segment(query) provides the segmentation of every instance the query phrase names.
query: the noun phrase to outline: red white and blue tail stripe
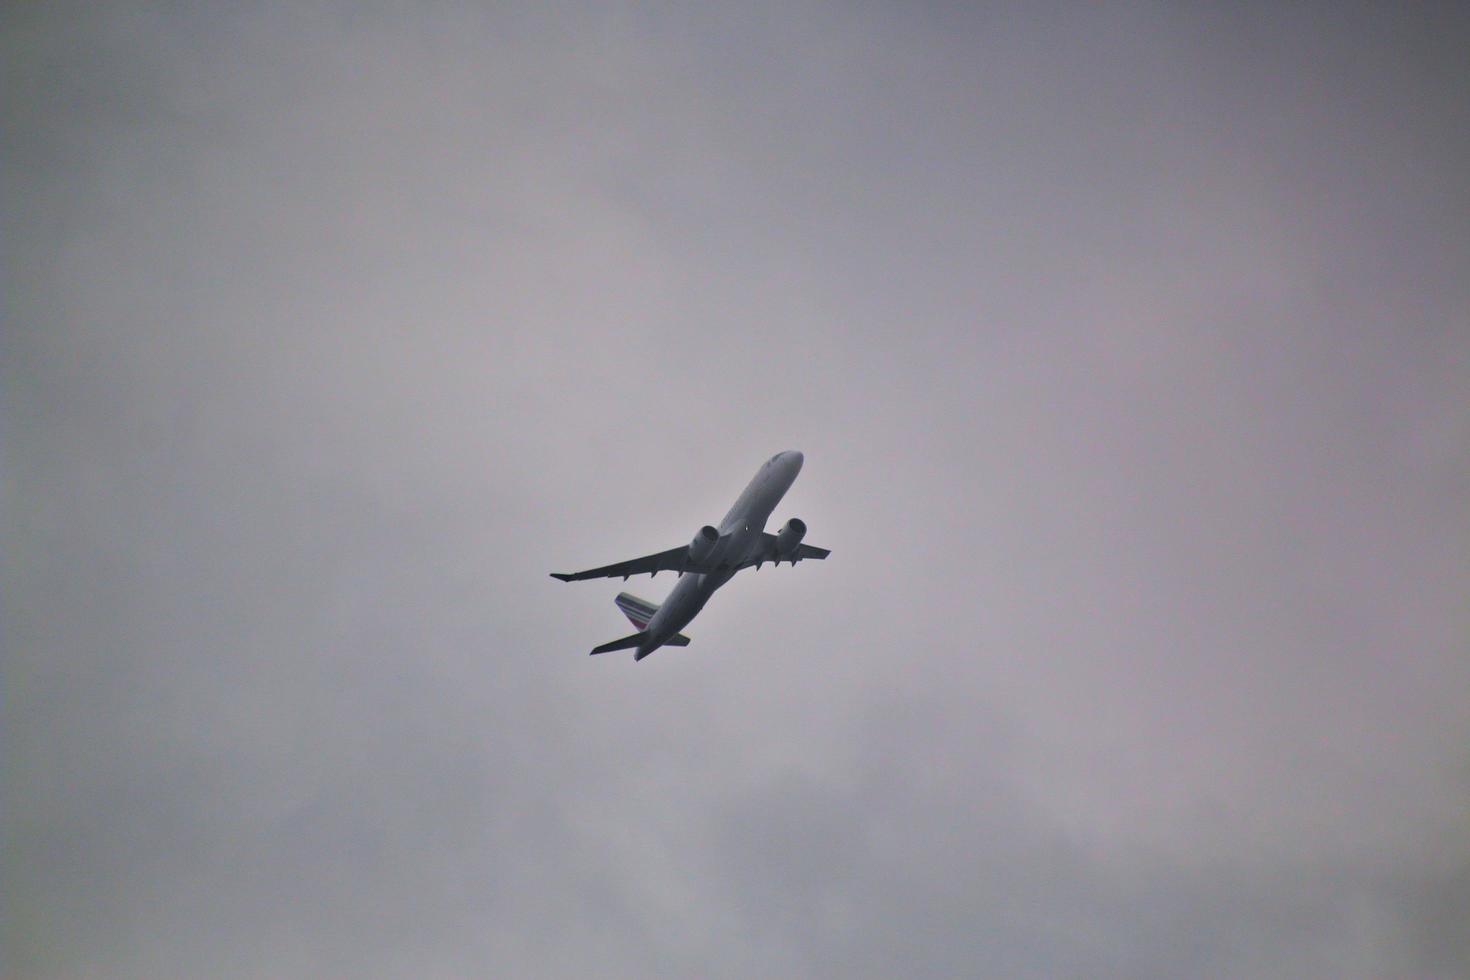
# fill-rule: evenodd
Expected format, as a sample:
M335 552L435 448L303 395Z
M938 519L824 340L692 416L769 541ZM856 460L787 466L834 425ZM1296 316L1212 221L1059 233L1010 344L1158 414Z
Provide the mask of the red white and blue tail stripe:
M616 605L639 630L644 630L659 608L656 604L624 592L619 594L615 600Z

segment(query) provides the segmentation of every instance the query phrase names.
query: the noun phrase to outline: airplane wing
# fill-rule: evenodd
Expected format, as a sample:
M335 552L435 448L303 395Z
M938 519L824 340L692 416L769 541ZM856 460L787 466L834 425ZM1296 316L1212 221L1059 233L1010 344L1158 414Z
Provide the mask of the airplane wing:
M565 582L610 577L621 577L625 579L632 575L655 574L660 571L670 571L683 572L689 568L689 546L682 546L670 550L639 558L574 573L551 573L552 577Z
M757 566L768 561L776 561L776 536L769 533L763 533L760 547L755 556L747 559L741 567ZM798 546L794 555L788 557L782 556L780 560L793 562L808 559L820 560L830 556L830 550L802 543Z

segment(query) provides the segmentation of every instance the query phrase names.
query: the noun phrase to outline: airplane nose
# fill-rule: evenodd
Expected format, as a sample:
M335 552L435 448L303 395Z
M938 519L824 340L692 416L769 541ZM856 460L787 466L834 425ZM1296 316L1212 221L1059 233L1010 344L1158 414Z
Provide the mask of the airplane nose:
M804 462L804 456L801 451L788 451L785 455L790 463L793 464L794 471L799 472Z

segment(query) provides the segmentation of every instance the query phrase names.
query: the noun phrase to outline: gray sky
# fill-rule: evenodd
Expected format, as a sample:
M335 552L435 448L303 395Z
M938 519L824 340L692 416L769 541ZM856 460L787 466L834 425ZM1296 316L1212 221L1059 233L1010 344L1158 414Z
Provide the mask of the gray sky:
M1167 6L726 5L723 11L536 4L517 9L343 4L10 7L4 27L4 973L27 977L552 976L1456 977L1470 975L1470 81L1464 8ZM545 574L670 548L719 515L766 456L801 448L805 471L775 517L802 516L831 560L736 578L690 628L694 644L641 662L584 651L629 629L610 601L622 582L560 585ZM627 585L658 601L672 582Z

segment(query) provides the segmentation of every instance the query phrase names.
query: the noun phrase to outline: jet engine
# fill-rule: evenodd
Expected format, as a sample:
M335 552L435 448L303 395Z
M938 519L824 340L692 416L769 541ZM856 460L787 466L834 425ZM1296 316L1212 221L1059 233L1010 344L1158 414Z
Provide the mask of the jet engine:
M795 554L807 529L805 523L797 518L791 518L781 527L776 536L775 551L780 558L790 558Z
M694 537L689 547L689 559L692 564L698 565L710 556L719 538L719 534L716 528L706 525L701 528Z

